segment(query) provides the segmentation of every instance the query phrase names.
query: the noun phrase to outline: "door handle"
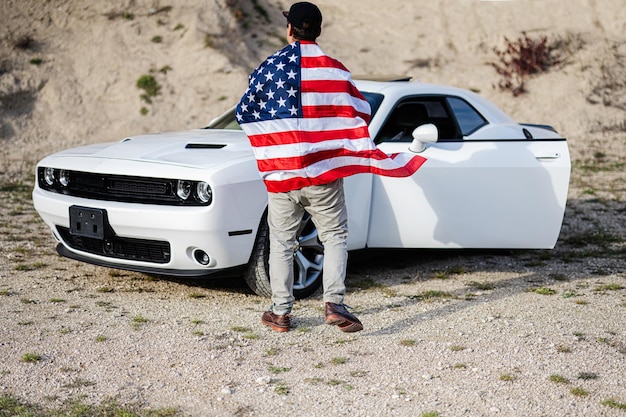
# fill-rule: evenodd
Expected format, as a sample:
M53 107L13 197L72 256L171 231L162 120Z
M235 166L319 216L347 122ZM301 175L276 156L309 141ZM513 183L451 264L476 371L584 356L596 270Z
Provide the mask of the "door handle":
M555 153L551 153L544 155L537 155L536 158L538 160L552 160L559 159L561 156L561 154L557 152L553 152Z

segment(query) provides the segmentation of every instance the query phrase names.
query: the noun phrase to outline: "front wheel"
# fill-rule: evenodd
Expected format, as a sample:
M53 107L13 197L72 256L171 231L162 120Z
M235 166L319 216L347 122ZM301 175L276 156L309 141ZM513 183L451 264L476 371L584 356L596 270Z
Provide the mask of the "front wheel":
M318 238L317 230L309 214L305 213L297 235L294 251L294 295L296 299L306 298L315 292L322 283L323 262L324 258L323 247ZM245 273L244 278L249 287L259 296L272 297L269 272L269 228L266 216L262 217L248 269Z

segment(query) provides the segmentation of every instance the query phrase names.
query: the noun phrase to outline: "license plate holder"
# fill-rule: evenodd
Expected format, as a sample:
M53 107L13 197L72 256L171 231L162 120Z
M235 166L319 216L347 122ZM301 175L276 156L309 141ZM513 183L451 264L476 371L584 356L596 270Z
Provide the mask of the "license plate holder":
M70 231L71 235L91 238L103 240L105 235L106 210L79 206L71 206L69 209Z

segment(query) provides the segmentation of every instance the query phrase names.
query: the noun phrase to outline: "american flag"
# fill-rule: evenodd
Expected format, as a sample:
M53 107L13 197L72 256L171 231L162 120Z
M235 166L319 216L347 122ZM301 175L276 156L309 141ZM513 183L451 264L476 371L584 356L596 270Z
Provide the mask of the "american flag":
M236 110L236 118L252 144L259 170L269 192L284 192L309 186L325 184L341 178L360 173L368 173L396 177L410 176L427 160L423 157L408 153L388 155L378 149L370 138L367 124L370 119L370 106L354 84L349 71L338 61L326 55L315 42L297 41L267 58L249 77L249 85Z

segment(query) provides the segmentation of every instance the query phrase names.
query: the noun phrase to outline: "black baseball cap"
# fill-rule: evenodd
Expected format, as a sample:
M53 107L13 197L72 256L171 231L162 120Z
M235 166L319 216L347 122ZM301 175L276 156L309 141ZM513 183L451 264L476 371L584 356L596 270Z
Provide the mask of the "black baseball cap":
M321 12L317 6L309 2L297 2L292 5L289 11L283 11L283 15L287 18L287 21L297 28L302 28L305 22L306 22L313 26L321 27L322 21L322 16Z

